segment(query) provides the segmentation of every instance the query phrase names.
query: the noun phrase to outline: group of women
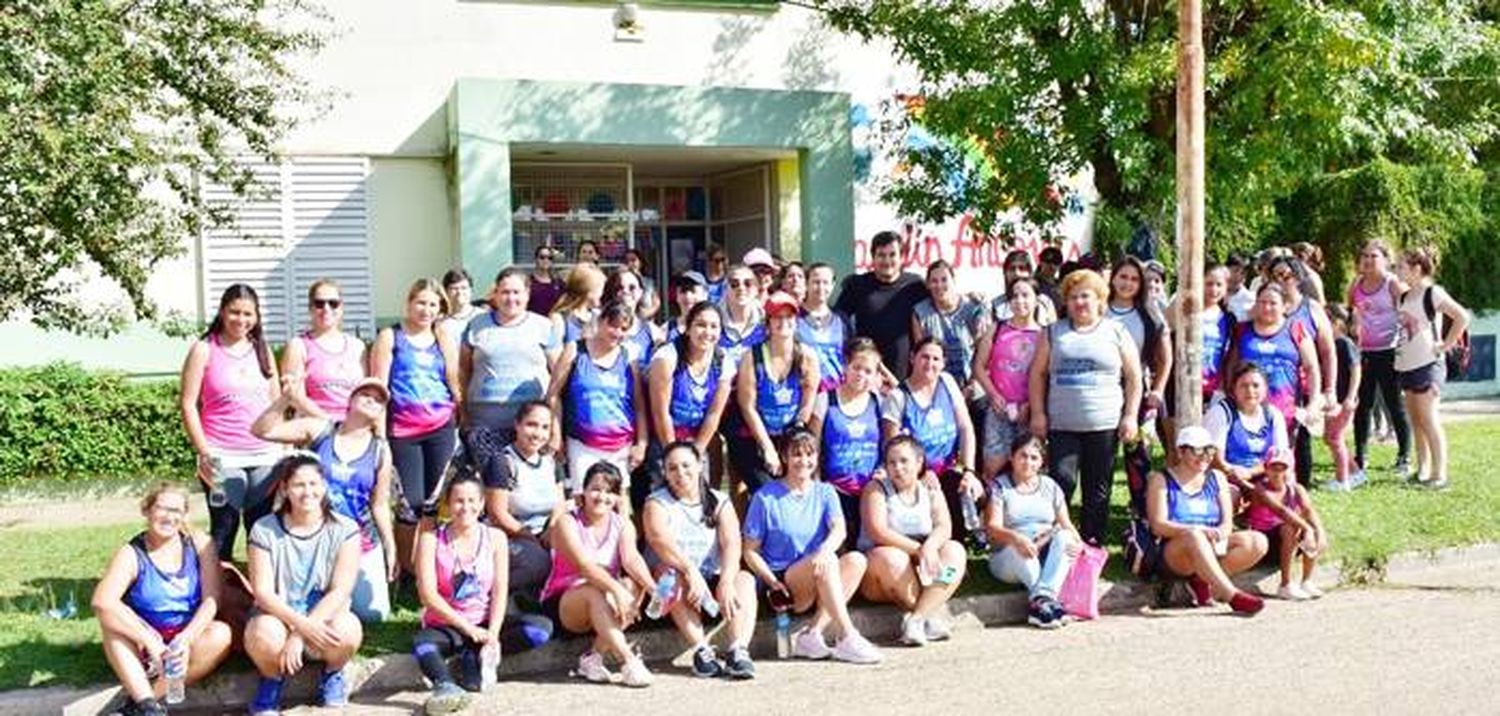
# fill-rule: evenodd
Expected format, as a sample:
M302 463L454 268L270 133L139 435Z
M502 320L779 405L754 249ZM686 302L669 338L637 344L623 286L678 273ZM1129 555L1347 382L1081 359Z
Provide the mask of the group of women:
M230 630L214 617L222 571L244 522L254 606L242 639L262 678L251 712L276 712L283 680L309 660L321 661L320 700L334 706L348 698L341 669L359 646L362 623L391 613L390 584L409 573L425 610L413 652L434 686L430 711L460 710L513 626L594 635L576 670L586 680L645 686L653 676L624 640L648 598L693 646L695 675L745 679L756 673L748 649L760 603L809 617L791 641L794 656L873 663L881 654L853 625L846 604L856 594L903 609L901 641L915 646L948 636L940 608L965 574L964 538L989 551L993 576L1028 588L1030 623L1045 628L1066 623L1058 591L1082 545L1106 540L1115 455L1124 449L1133 505L1156 538L1159 571L1187 578L1204 604L1218 597L1243 614L1259 610L1259 599L1237 590L1227 576L1257 563L1269 548L1266 537L1233 531L1234 491L1243 491L1288 530L1280 545L1327 544L1303 491L1263 487L1272 454L1351 405L1368 389L1348 374L1323 306L1302 291L1308 271L1293 257L1272 261L1256 286L1253 319L1237 326L1227 305L1229 271L1212 265L1204 295L1204 390L1218 396L1203 428L1174 430L1167 392L1176 309L1150 297L1152 270L1128 256L1103 275L1086 269L1032 278L1029 259L1007 262L1007 292L991 306L955 291L953 269L940 261L927 271L928 298L911 316L910 374L893 376L876 346L829 305L836 276L827 264L774 266L767 255L729 266L718 249L707 276L688 270L670 283L674 318L658 326L651 283L627 265L608 273L582 261L560 280L505 268L476 308L471 279L460 270L410 286L402 317L367 345L341 329L343 299L337 284L321 279L308 289L309 327L273 361L253 289L232 285L183 366L181 412L210 508L207 538L186 531L187 498L180 488L160 487L143 504L149 528L116 556L97 597L109 657L139 713L160 712L151 671L171 648L187 649L189 681L208 673L229 649ZM1387 275L1385 248L1373 243L1350 294L1367 361L1388 342L1418 430L1418 475L1445 485L1445 449L1435 418L1439 358L1468 317L1431 279L1436 259L1427 251L1407 252L1400 279ZM1142 434L1152 423L1170 444L1165 471L1153 472ZM709 643L705 618L726 623L723 653ZM535 284L549 284L549 315L536 313ZM1083 496L1076 530L1067 508L1074 490ZM1433 330L1441 314L1457 325L1446 334Z

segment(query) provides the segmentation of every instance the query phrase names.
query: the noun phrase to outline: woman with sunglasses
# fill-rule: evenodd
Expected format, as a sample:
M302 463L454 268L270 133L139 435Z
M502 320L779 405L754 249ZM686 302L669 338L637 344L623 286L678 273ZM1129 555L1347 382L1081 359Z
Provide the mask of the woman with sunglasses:
M726 292L723 302L724 316L721 346L726 350L731 361L737 365L745 351L760 344L766 336L761 303L758 299L759 284L755 275L748 267L736 264L728 270L726 281Z
M329 419L342 420L349 404L350 390L367 375L366 347L363 341L342 331L343 301L339 285L331 279L317 279L309 288L308 294L311 319L309 330L288 342L284 350L281 362L284 383L301 382L303 392Z
M622 266L614 271L606 281L602 295L605 302L618 301L630 309L631 321L626 328L626 341L630 349L632 364L644 375L656 346L662 342L663 336L660 327L639 315L646 290L646 284L641 275L634 270Z
M1199 607L1210 605L1216 599L1225 600L1236 615L1253 616L1263 608L1264 600L1237 589L1230 577L1250 569L1267 553L1268 546L1265 536L1252 530L1235 532L1231 491L1224 475L1210 467L1217 452L1210 433L1201 426L1187 426L1177 436L1177 460L1163 472L1154 472L1149 476L1146 499L1148 519L1152 533L1162 540L1159 567L1164 574L1187 579Z
M413 653L423 674L434 686L425 708L428 714L459 712L471 700L466 692L478 691L482 684L483 649L500 649L500 632L507 604L508 550L503 532L480 521L485 511L485 492L477 477L468 474L457 477L447 486L443 500L449 517L447 522L421 533L416 552L419 597L423 606L421 629L413 637ZM460 675L457 684L454 680L445 659L455 654L459 655Z
M553 268L557 255L557 250L545 244L538 247L534 254L534 265L529 275L530 290L526 308L529 312L544 316L548 315L563 295L563 285L554 274Z
M360 528L361 548L357 580L350 598L350 608L363 622L382 622L391 611L388 584L399 576L400 566L390 507L390 496L395 478L390 452L383 436L389 392L381 381L370 377L355 385L349 396L343 418L335 420L323 416L294 382L255 422L251 431L262 439L308 449L319 458L333 511L356 522Z

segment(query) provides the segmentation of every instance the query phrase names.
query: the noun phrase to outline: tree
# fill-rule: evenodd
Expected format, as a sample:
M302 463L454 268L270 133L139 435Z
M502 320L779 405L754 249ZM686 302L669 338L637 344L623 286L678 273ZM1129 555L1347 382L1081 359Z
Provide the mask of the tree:
M233 158L245 154L268 156L313 95L290 64L321 47L323 12L301 0L0 0L0 173L0 320L25 317L42 327L106 333L135 318L155 318L156 310L144 291L154 266L180 252L184 237L227 220L222 207L205 206L196 188L202 180L224 184L243 194L250 190L250 176ZM100 304L98 293L117 295ZM100 281L114 290L98 291Z
M1139 225L1171 237L1174 222L1175 60L1176 3L1166 0L825 0L815 3L837 29L887 41L921 74L921 124L949 144L908 150L909 172L886 193L904 211L933 220L968 209L980 226L1004 228L1000 214L1011 205L1021 209L1027 222L1044 229L1060 215L1055 189L1062 178L1090 172L1100 201L1095 240L1116 248ZM1313 177L1390 154L1421 162L1471 162L1476 148L1496 136L1496 59L1500 57L1500 34L1485 20L1483 0L1327 1L1287 0L1221 0L1206 2L1208 236L1212 252L1250 243L1275 229L1275 201Z

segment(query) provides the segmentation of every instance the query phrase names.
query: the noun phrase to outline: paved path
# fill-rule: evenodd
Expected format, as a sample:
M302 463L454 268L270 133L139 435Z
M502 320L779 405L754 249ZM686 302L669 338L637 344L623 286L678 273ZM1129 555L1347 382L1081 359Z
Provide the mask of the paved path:
M1217 711L1206 698L1216 687L1222 707L1236 712L1304 715L1310 713L1500 713L1493 685L1500 676L1500 560L1460 566L1410 571L1393 583L1373 589L1336 591L1315 604L1271 603L1259 617L1247 620L1208 610L1130 614L1045 633L1020 626L964 630L951 642L918 649L887 648L887 662L873 667L765 660L758 663L760 678L750 683L701 682L661 666L655 686L640 691L568 681L506 683L476 704L475 714L630 713L665 714L782 714L991 713L998 709L1013 713L1203 713ZM363 714L409 714L417 711L425 693L409 692L357 704L351 711ZM288 713L311 715L319 711L303 707Z

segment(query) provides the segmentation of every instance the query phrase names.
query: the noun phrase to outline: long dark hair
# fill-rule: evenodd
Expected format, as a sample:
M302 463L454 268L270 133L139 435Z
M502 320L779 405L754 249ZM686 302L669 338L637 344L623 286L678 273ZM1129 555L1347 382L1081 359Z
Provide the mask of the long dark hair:
M678 370L684 369L687 364L688 352L688 331L697 317L706 312L713 312L719 317L721 324L721 339L724 316L722 310L714 303L707 301L702 301L692 306L684 316L684 328L675 338L673 343L678 359ZM722 361L722 350L716 342L711 359L715 363Z
M317 468L318 475L325 483L325 493L321 502L322 511L324 519L331 519L333 514L331 497L327 489L327 480L323 473L320 460L316 454L305 450L297 450L280 459L272 468L270 478L272 482L276 514L284 516L289 509L284 492L286 482L301 469L309 466Z
M1140 346L1141 356L1147 363L1147 369L1154 370L1165 358L1157 340L1165 326L1164 320L1150 300L1145 264L1135 256L1127 255L1118 260L1112 265L1107 306L1111 306L1115 296L1113 278L1121 268L1130 267L1135 269L1139 278L1139 287L1132 301L1132 306L1141 317L1145 330L1145 345Z
M717 527L717 520L718 498L713 492L708 472L709 466L693 441L679 440L671 443L664 448L663 459L663 466L674 452L685 450L691 453L700 465L700 476L699 485L703 524L711 529ZM670 482L667 487L670 493Z
M205 341L223 332L224 328L223 316L230 303L239 300L250 300L254 306L256 314L256 324L249 330L248 337L256 354L260 371L263 377L269 379L273 374L271 353L263 335L263 315L258 295L254 289L247 284L236 283L229 286L222 294L218 309L213 320L202 336Z

